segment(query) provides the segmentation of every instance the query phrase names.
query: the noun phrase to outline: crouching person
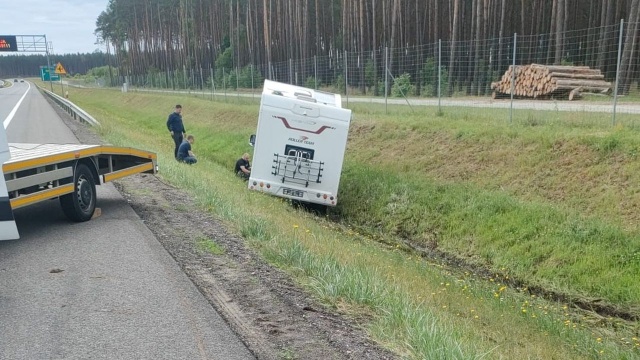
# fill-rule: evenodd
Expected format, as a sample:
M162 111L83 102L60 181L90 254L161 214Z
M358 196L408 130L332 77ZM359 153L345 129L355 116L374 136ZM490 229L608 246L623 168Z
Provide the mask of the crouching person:
M192 150L192 145L194 142L194 136L189 134L179 147L178 149L178 153L177 157L178 161L183 162L189 164L196 164L197 160Z
M251 171L251 167L249 161L250 158L248 153L244 153L241 158L237 161L235 166L235 170L236 175L246 180L248 180L250 176Z

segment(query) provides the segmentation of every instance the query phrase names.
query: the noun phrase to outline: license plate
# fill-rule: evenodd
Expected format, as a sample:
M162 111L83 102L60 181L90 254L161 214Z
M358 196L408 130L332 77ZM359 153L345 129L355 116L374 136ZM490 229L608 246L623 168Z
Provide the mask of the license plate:
M304 191L287 188L283 188L283 195L289 196L298 197L302 198L304 195Z

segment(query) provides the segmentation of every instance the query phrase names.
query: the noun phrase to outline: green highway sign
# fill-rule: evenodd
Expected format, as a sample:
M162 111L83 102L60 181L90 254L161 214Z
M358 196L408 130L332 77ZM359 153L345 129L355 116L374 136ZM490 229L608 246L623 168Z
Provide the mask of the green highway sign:
M41 80L44 81L57 81L61 80L59 75L55 73L55 67L53 66L49 67L45 66L41 66L40 68Z

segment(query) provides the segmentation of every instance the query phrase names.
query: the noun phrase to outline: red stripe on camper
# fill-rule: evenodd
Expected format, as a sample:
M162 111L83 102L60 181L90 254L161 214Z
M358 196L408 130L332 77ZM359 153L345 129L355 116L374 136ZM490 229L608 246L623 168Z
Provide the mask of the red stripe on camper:
M313 131L299 128L292 127L284 117L274 116L273 117L281 120L284 124L286 128L299 131L306 132L314 134L321 134L324 130L329 129L335 129L334 127L328 126L323 126L319 129L317 131Z

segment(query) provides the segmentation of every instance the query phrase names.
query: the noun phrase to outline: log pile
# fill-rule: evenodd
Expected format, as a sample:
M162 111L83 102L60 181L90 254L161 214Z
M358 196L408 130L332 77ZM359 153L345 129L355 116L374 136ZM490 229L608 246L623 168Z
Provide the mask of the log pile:
M502 77L500 81L491 83L494 98L506 95L511 95L513 75L515 71L515 79L514 96L529 98L568 98L572 100L578 98L582 92L608 93L612 89L612 84L604 80L604 76L599 69L592 69L587 66L552 66L532 64L520 66L510 66Z

